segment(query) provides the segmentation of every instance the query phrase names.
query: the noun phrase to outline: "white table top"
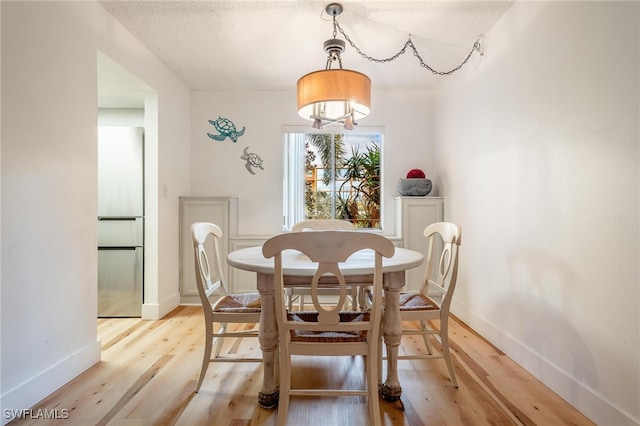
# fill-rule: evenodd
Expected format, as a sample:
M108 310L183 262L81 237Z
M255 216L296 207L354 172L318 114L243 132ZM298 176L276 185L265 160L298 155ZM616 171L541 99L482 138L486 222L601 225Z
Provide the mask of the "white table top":
M230 266L244 270L268 274L274 274L274 258L266 259L262 254L262 246L241 249L228 254L227 261ZM424 261L424 256L419 252L402 248L395 248L395 254L390 258L383 258L383 273L404 271L421 265ZM296 250L284 250L283 255L283 266L285 275L304 276L312 276L315 272L314 265L307 256ZM374 261L374 252L370 250L360 250L348 258L346 262L339 265L344 276L353 275L364 275L373 273Z

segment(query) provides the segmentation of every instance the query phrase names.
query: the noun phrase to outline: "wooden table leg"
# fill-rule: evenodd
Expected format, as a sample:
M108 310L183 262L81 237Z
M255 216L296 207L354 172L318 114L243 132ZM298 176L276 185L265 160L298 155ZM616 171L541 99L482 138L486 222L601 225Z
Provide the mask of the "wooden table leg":
M400 398L402 391L398 378L397 364L398 358L398 351L402 336L402 324L400 319L399 306L399 296L402 286L404 286L404 271L400 272L386 273L384 281L385 309L383 328L383 334L387 355L387 375L386 380L380 387L379 392L382 398L389 401L396 401Z
M279 391L276 384L276 363L279 362L277 349L278 345L278 334L275 314L274 281L273 275L258 273L257 280L257 287L262 299L260 324L259 325L259 340L263 356L263 385L259 395L258 402L261 407L269 409L277 407L278 403Z

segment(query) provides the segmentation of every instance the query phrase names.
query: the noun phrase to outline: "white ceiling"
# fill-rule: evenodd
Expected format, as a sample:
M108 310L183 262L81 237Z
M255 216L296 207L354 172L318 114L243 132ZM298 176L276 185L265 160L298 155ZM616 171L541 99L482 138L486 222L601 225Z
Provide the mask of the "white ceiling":
M332 19L324 11L328 1L302 0L261 1L257 0L146 1L102 0L98 2L190 87L195 90L293 90L299 77L309 72L325 68L326 59L322 42L333 37ZM438 71L446 71L458 65L471 49L475 41L491 27L511 5L513 1L457 0L423 1L398 0L388 1L370 0L346 1L341 2L345 10L337 19L344 31L365 54L378 59L392 56L402 48L410 35L424 61ZM422 67L410 51L390 63L374 63L363 58L349 44L342 55L343 67L363 72L371 78L373 88L427 89L435 87L444 77L434 75ZM337 38L345 39L339 32ZM492 54L487 47L486 54Z

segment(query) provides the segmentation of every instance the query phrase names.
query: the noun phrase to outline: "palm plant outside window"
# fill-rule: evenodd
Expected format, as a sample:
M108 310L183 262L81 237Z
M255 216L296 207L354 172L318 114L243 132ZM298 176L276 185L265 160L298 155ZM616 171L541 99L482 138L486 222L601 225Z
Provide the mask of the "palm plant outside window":
M381 196L381 158L382 132L342 133L285 133L285 229L289 229L297 221L305 219L339 219L351 221L359 228L380 228Z

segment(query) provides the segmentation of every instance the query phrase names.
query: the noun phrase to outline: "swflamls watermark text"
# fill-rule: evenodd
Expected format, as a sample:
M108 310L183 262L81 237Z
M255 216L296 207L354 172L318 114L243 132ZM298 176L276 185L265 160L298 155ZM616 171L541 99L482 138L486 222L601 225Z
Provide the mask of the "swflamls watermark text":
M69 409L55 409L4 409L3 414L5 419L69 419Z

